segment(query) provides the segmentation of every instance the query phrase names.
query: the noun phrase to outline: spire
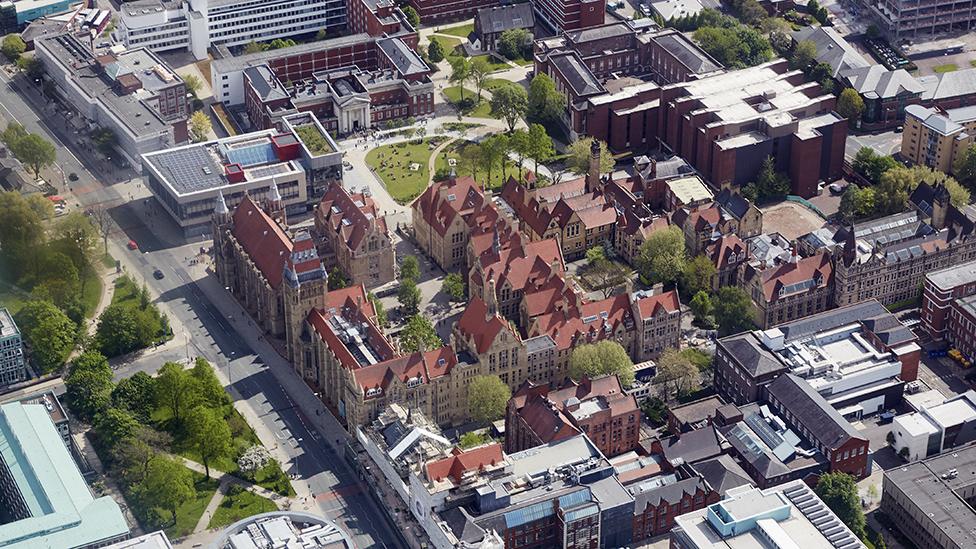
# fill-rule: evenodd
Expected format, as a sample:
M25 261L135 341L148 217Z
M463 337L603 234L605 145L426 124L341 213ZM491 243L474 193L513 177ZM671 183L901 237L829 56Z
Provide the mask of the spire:
M280 203L282 200L277 184L273 181L271 185L270 194L270 200L274 203Z
M222 191L218 191L218 196L216 199L216 203L214 211L215 214L221 216L228 215L229 211L224 198L222 194Z
M601 148L600 143L597 139L592 139L590 148L589 169L585 180L587 192L592 192L600 187L600 164Z
M498 254L500 250L500 237L498 227L495 223L493 236L492 249L495 254Z

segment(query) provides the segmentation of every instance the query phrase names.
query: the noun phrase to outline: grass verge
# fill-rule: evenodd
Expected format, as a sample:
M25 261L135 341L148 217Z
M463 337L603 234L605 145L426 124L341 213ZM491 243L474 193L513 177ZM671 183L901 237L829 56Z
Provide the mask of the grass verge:
M461 25L441 29L435 32L438 34L443 34L460 37L466 39L474 30L473 22L469 24Z
M938 74L939 73L944 73L956 71L959 67L955 64L951 63L940 65L933 67L933 71Z
M225 527L245 518L262 513L277 511L278 507L274 502L260 495L245 490L236 494L225 496L211 519L208 528L212 529Z
M177 510L175 523L171 523L165 530L170 539L180 538L191 534L207 506L217 490L218 483L215 479L207 480L203 474L191 471L194 479L194 485L196 492L193 498L180 506ZM160 510L160 513L164 516L168 515L168 511Z
M469 111L464 115L468 117L481 118L492 118L490 102L483 97L482 100L478 103ZM443 90L445 97L452 103L458 103L461 99L461 88L457 86L451 86ZM468 88L464 88L464 100L476 98L477 92Z
M428 168L428 163L432 149L431 145L435 138L425 139L387 145L370 150L366 157L366 162L380 177L390 194L398 203L405 204L417 197L426 188L430 176ZM418 164L418 168L415 172L409 169L412 163Z

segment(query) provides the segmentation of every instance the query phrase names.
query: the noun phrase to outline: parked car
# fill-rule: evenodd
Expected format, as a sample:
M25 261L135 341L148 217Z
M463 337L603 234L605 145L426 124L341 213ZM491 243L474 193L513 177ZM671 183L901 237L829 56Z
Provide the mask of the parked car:
M879 414L879 424L887 424L892 422L896 414L895 414L894 410L889 410Z
M828 187L830 194L835 195L842 195L847 187L838 183L831 183Z
M128 249L132 250L136 250L138 249L138 245L135 241L130 239L127 245Z
M159 280L163 279L165 275L164 274L160 269L156 268L153 272L153 276L158 280Z

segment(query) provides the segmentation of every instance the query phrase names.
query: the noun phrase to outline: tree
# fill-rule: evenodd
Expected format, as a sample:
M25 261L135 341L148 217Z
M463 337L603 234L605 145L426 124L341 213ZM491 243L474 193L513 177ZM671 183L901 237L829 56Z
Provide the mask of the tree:
M443 283L443 291L455 301L463 301L465 296L465 282L462 276L458 273L451 272L447 275Z
M210 117L202 110L198 110L191 115L189 122L189 131L191 138L194 142L202 142L207 140L212 130L212 127Z
M99 152L106 156L110 156L114 152L117 141L117 137L111 129L105 128L98 128L91 133L91 138L96 147Z
M846 88L841 93L837 102L837 113L852 122L860 118L865 108L863 100L856 90L852 88Z
M515 60L524 57L527 46L532 43L532 35L527 29L511 29L503 32L499 37L498 42L498 50L506 59Z
M200 78L194 74L188 73L181 76L187 89L194 97L197 97L200 90L202 86L202 82Z
M400 333L400 341L403 351L410 353L431 350L442 347L445 344L437 334L430 322L425 316L417 315L413 315L409 320L404 328Z
M694 39L704 51L728 68L739 69L760 64L772 58L772 48L768 40L755 29L738 24L726 27L713 27L707 26L697 29L693 35Z
M178 425L185 416L188 410L192 409L201 399L198 381L187 372L181 364L167 361L160 369L155 381L155 398L157 406L167 408Z
M545 124L559 120L562 116L565 104L565 97L557 90L554 82L548 75L541 73L532 78L527 96L528 103L527 110L527 118L531 121Z
M267 49L267 46L263 44L258 42L252 41L245 45L244 54L252 54L264 51Z
M404 316L415 316L419 311L419 305L421 297L420 292L413 279L406 279L401 281L397 296Z
M330 291L345 288L349 286L349 279L343 270L337 264L328 274L328 288Z
M971 189L976 188L976 143L966 148L957 158L953 166L953 173L959 182Z
M614 292L618 288L627 282L628 278L628 271L608 259L604 258L594 263L587 267L587 277L594 281L596 288L602 291L604 298L609 298Z
M288 48L297 45L295 41L291 39L282 39L278 38L271 41L267 49L274 50Z
M103 253L108 255L107 246L107 239L111 232L112 228L112 218L108 210L100 205L94 205L89 209L91 222L95 227L97 231L102 238L103 242Z
M492 440L486 435L478 432L472 431L464 433L460 436L458 446L463 449L473 448L490 442Z
M482 90L492 71L491 65L489 63L484 57L477 57L470 63L470 79L475 84L477 92L477 100L480 104Z
M401 281L411 280L415 282L419 279L420 275L419 262L415 256L409 255L404 257L401 263L399 280Z
M484 151L480 144L476 143L470 143L461 148L458 161L461 171L469 173L472 177L476 179L480 168L482 167L482 162L484 158Z
M206 478L210 479L209 465L213 460L228 456L231 450L232 435L227 423L218 411L204 406L199 405L191 409L187 417L187 423L188 441L196 450L205 468Z
M587 174L589 170L591 151L591 146L594 139L590 137L577 140L571 143L567 149L567 153L566 164L573 172L580 175ZM615 163L613 156L609 151L605 142L599 140L600 148L600 173L602 174L610 172L614 169Z
M32 362L45 373L53 372L63 364L73 345L77 327L75 323L49 301L31 300L22 308L16 316L16 322L25 341L30 349Z
M372 292L368 292L367 298L373 306L376 316L376 323L380 328L384 328L388 325L388 320L384 305Z
M503 417L508 402L511 397L511 392L508 386L503 383L498 376L491 375L475 376L471 381L468 387L468 397L469 413L472 419L481 424L487 424Z
M445 53L443 45L434 37L432 37L427 50L429 60L434 63L440 63L445 58Z
M539 164L548 161L555 153L553 142L543 126L537 123L529 124L528 137L529 135L529 143L528 156L535 162L534 171L538 177L538 170Z
M666 349L657 360L657 372L654 381L664 387L665 398L670 398L671 395L682 395L692 393L700 388L698 368L685 356L674 349Z
M815 60L817 52L816 44L810 39L799 41L794 47L791 58L791 64L794 69L806 70Z
M5 35L0 46L0 51L10 62L16 62L26 50L26 44L19 34L12 33Z
M491 107L491 111L493 115L502 119L508 124L509 131L513 131L519 120L526 115L528 104L528 95L523 87L516 85L506 85L497 88L492 92Z
M894 172L891 177L901 177L906 179L908 192L913 192L920 182L924 182L934 187L940 183L945 186L950 196L950 203L960 209L970 203L970 191L956 179L926 166L916 165L909 168L901 165L897 165L887 172Z
M88 267L90 259L97 242L98 235L90 219L80 211L74 211L61 218L54 227L53 238L71 258L79 272ZM82 280L82 291L84 291L84 280Z
M44 237L44 228L42 224L42 217L19 192L1 192L0 198L0 256L8 280L17 280L32 267L36 267L38 259L37 249Z
M832 84L832 80L833 68L827 63L820 62L815 64L810 70L808 75L810 79L819 83L823 86L828 83Z
M480 147L483 165L486 168L488 181L493 181L492 176L497 165L504 171L507 162L507 155L511 140L505 134L496 134L488 137L482 142Z
M104 355L111 357L119 356L140 348L140 338L138 321L134 310L120 303L113 303L104 310L98 320L95 339L99 349Z
M628 388L633 384L634 378L633 364L629 356L620 343L610 340L604 340L596 343L580 345L573 349L570 359L570 376L574 379L578 380L585 376L591 378L604 375L617 375L623 387Z
M177 510L184 503L193 498L196 492L190 470L172 458L162 456L152 460L149 464L147 473L140 486L140 491L152 506L163 508L171 512L173 523L175 523Z
M15 141L8 146L15 157L26 166L36 179L40 179L40 171L52 163L56 160L56 154L54 145L39 135L35 134L29 134L24 137Z
M43 76L44 70L43 63L35 57L24 57L22 56L18 58L16 63L19 70L23 71L27 77L35 81L39 79Z
M767 156L764 160L757 175L756 185L758 190L758 201L765 202L780 200L790 193L791 183L788 176L784 173L776 171L774 161L771 156Z
M883 174L889 170L900 166L900 164L890 156L879 155L872 149L868 147L863 147L857 152L852 165L853 171L875 184L879 183Z
M683 272L685 264L685 245L684 236L681 230L673 225L667 228L655 231L649 236L641 246L638 261L638 272L652 283L662 282L668 284L676 282Z
M419 15L415 9L411 6L402 6L402 11L407 21L413 29L418 29L420 25L421 21Z
M704 291L698 291L691 300L690 305L695 321L700 325L704 327L710 327L714 325L712 317L714 313L714 306L708 293Z
M448 59L452 69L451 75L447 78L449 82L459 87L459 103L463 103L464 99L464 85L471 77L472 70L470 61L466 58L462 57L455 57Z
M65 386L70 408L78 417L89 422L108 406L113 389L112 370L104 356L94 351L88 351L79 356L72 362L69 373L65 380Z
M851 182L845 190L841 200L838 212L840 218L843 222L848 223L858 218L870 215L874 213L876 207L875 202L875 189L870 187L862 189L857 185Z
M111 403L113 407L128 411L136 420L147 425L151 420L151 415L155 408L155 379L145 372L140 371L131 376L120 380L111 393Z
M598 245L588 249L585 254L585 257L589 266L593 266L597 263L608 260L607 259L604 247L602 245Z
M915 183L911 170L895 168L886 171L881 175L879 183L874 187L876 208L877 212L883 215L900 212L908 206L909 190Z
M684 295L694 295L703 291L707 292L711 291L713 278L717 275L717 269L708 257L703 255L699 255L686 262L682 273L681 280Z
M94 430L102 446L111 453L116 446L127 443L140 429L139 423L128 410L112 407L99 412L95 418L94 425Z
M866 531L866 521L860 503L856 481L850 474L840 472L822 474L816 486L815 491L820 498L849 529L860 539L865 539Z
M189 369L190 376L194 379L201 398L206 405L212 408L220 408L230 403L230 400L222 385L216 376L212 366L204 357L196 357L193 367Z
M753 326L752 316L753 304L748 294L739 287L723 287L716 293L716 297L713 301L715 309L714 317L719 327L719 334L724 336L741 332L749 329Z

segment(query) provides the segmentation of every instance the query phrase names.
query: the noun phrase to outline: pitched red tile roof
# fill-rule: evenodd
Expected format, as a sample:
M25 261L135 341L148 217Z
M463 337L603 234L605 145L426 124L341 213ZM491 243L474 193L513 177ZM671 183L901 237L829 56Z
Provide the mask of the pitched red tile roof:
M560 311L537 317L529 330L529 338L545 334L552 338L558 349L570 349L578 339L583 343L591 343L612 337L620 325L633 329L633 321L628 294L622 294L599 301L584 303L575 309ZM607 326L611 327L609 333L605 330Z
M338 236L338 240L351 250L357 250L365 237L373 231L377 231L382 234L388 233L385 218L380 215L372 198L361 193L351 194L340 184L332 184L328 189L320 202L317 214L317 225L321 230L326 229Z
M533 190L533 197L541 203L555 203L561 198L571 198L580 196L585 193L585 177L580 177Z
M480 298L474 296L469 302L464 312L457 322L457 328L462 336L473 343L478 354L486 352L500 332L504 330L509 330L508 323L497 314L488 319L486 303Z
M742 262L747 254L747 246L737 235L731 233L720 237L708 245L705 252L717 269L722 270L726 268L732 263L731 258L735 257L735 263Z
M293 244L291 240L281 227L262 210L249 196L245 195L233 215L233 227L230 231L272 288L278 288L281 282L285 264L292 252Z
M788 262L762 272L760 276L765 300L769 302L773 302L780 298L779 293L782 288L789 290L792 285L811 280L819 280L818 284L807 288L797 289L797 291L808 292L829 286L833 279L833 269L829 253L820 253L804 259L799 259L796 263ZM784 297L793 295L798 292L790 291Z
M567 439L577 435L580 431L560 407L551 405L548 399L542 395L532 394L527 397L524 405L519 410L518 414L535 435L545 444Z
M421 353L417 352L407 355L394 358L352 371L354 378L365 394L368 390L378 388L386 391L392 379L396 378L405 383L412 378L419 378L424 383L428 383L433 379L447 374L457 363L457 357L452 349L448 345L437 349Z
M450 477L455 484L460 484L463 474L470 471L479 471L487 467L498 465L504 461L501 444L493 443L466 450L454 449L451 456L438 460L425 463L426 475L429 480L437 482Z
M483 262L487 262L497 257L493 263L482 264L482 270L485 274L486 281L494 279L499 289L506 280L513 290L521 290L525 288L530 280L543 274L548 273L552 266L556 265L559 272L563 273L562 256L557 241L553 239L548 239L532 242L524 242L520 239L511 241L511 246L501 250L497 256L487 255L482 257Z
M475 208L485 203L486 199L480 188L473 178L466 176L433 183L429 186L425 190L414 202L411 207L419 211L424 220L441 236L445 235L448 228L457 216L464 216L471 213Z
M679 300L676 289L663 293L642 298L637 300L637 307L642 319L647 319L651 318L660 312L671 313L679 311L680 307Z
M376 360L383 361L393 358L396 352L392 345L375 325L375 309L366 297L365 289L360 285L333 291L326 294L326 307L322 309L312 309L307 316L307 321L345 368L352 371L366 367L346 344L332 322L333 317L341 316L345 321L356 324L359 328L361 337Z

